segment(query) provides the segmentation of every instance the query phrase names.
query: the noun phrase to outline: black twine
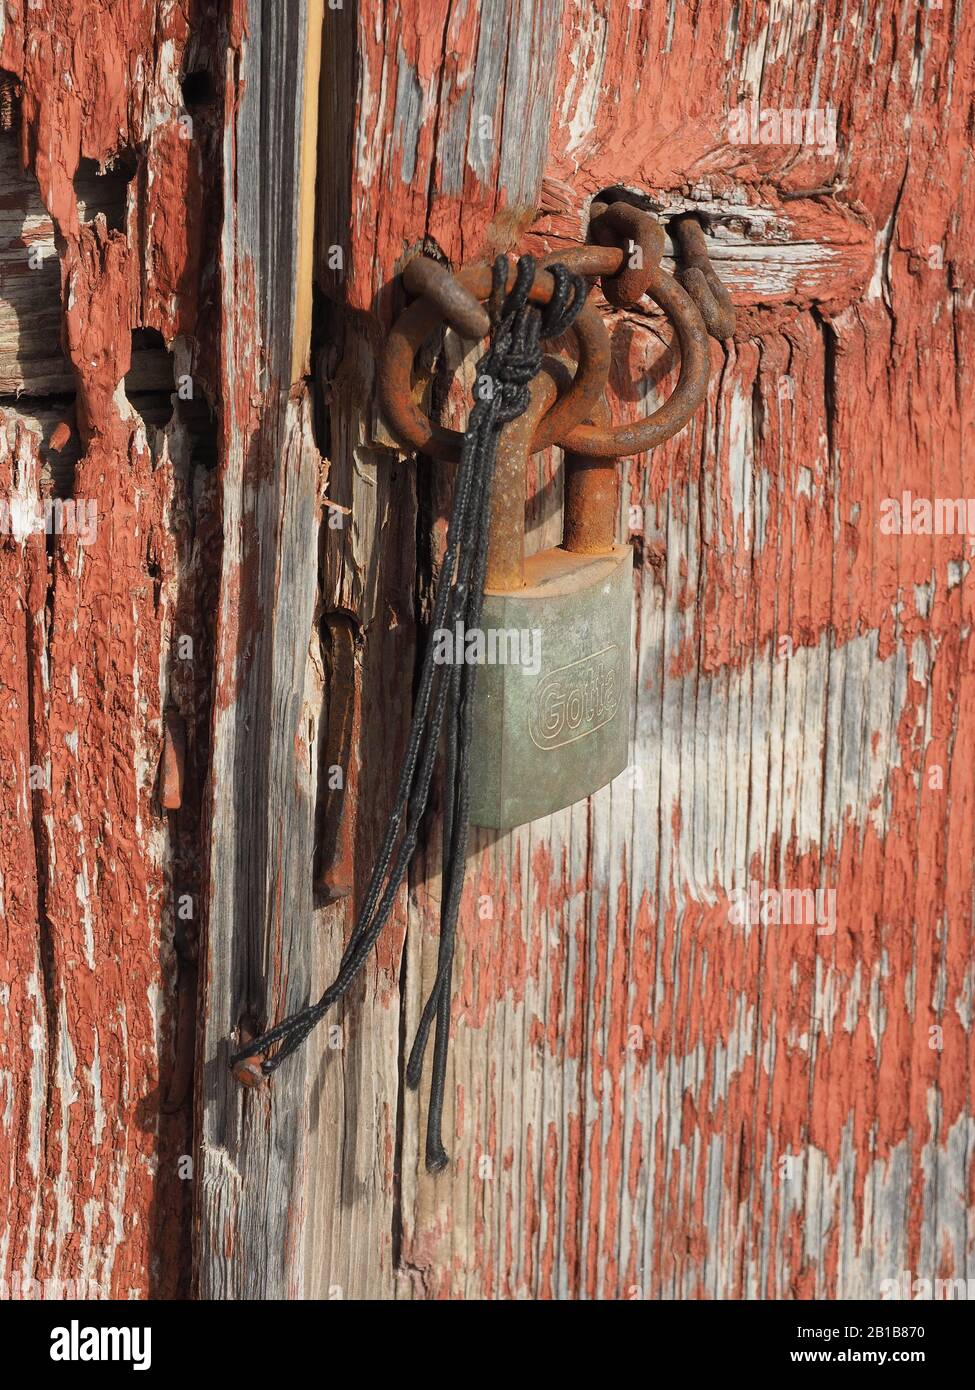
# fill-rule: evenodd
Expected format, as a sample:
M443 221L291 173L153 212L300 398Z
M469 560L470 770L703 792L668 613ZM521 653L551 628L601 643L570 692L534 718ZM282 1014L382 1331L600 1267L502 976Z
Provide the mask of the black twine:
M407 1085L417 1088L430 1030L436 1024L426 1140L426 1165L431 1172L441 1171L449 1161L441 1137L450 1019L450 986L469 827L469 776L473 702L477 665L462 660L441 666L434 661L435 642L430 640L424 655L407 747L391 816L360 912L334 980L316 1003L306 1006L251 1041L231 1058L231 1067L280 1043L274 1055L261 1061L261 1072L268 1076L299 1047L330 1007L344 994L361 969L390 916L401 883L415 851L428 802L438 747L445 724L443 870L437 974L419 1022L406 1070ZM509 264L503 255L494 262L492 302L503 305L493 329L489 351L478 363L475 396L462 446L446 546L431 619L432 630L478 629L481 619L490 527L490 497L500 429L527 409L530 383L542 366L541 340L560 336L569 328L586 302L586 282L560 265L546 266L556 283L550 302L541 308L527 303L536 270L533 256L519 258L514 288L504 297ZM405 816L406 826L397 850L396 844Z

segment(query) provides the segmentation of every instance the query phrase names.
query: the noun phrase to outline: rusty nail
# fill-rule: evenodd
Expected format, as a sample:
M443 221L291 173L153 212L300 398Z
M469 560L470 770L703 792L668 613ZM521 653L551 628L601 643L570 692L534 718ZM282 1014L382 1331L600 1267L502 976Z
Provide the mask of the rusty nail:
M232 1067L232 1073L239 1083L251 1089L257 1088L263 1085L266 1080L262 1067L263 1056L259 1052L249 1056L238 1059ZM240 1047L244 1047L253 1039L254 1035L246 1026L240 1025L238 1029L238 1042Z
M185 723L181 715L175 710L167 710L164 715L163 746L160 770L160 803L165 810L179 809L182 803L184 778L186 738L185 733Z

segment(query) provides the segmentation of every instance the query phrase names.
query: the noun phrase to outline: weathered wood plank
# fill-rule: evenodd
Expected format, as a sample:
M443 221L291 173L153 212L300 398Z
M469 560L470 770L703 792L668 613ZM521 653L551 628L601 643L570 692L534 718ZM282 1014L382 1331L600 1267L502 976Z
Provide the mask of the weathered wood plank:
M0 67L18 79L15 132L0 135L3 190L0 218L0 397L4 503L13 496L37 506L54 484L60 500L84 509L85 526L1 538L10 586L3 657L5 837L0 856L3 952L0 958L0 1059L6 1100L0 1112L0 1165L9 1176L0 1236L0 1278L23 1296L175 1297L187 1289L189 1189L179 1160L190 1155L190 1116L183 1083L192 1046L192 995L177 939L175 891L194 889L179 840L200 833L188 809L165 817L155 795L163 709L178 698L169 655L176 616L193 607L192 500L205 498L205 483L194 471L191 438L179 413L159 438L139 412L131 368L134 332L153 328L187 344L198 328L200 153L204 140L184 139L180 68L187 36L185 16L157 5L116 5L97 2L74 8L48 3L5 8L0 23ZM94 172L116 162L142 170L164 161L167 176L130 183ZM45 252L38 270L30 269L31 248Z
M971 1277L974 806L966 755L975 722L970 535L891 530L890 499L967 499L971 485L972 189L969 129L975 21L965 8L723 0L709 5L499 1L329 7L258 0L202 11L95 0L81 13L44 1L0 16L0 65L24 83L18 136L0 133L0 496L94 499L100 537L0 535L6 646L0 662L0 779L9 803L0 834L0 1168L9 1178L0 1232L0 1276L85 1280L119 1296L185 1291L190 1097L195 1101L195 1285L205 1297L591 1298L878 1297L892 1277ZM421 245L457 264L503 248L572 245L584 235L591 196L615 187L660 214L697 209L740 310L736 341L715 348L708 406L675 442L624 466L619 530L635 546L633 765L589 802L505 837L473 836L460 934L445 1126L452 1167L432 1180L421 1164L425 1097L403 1092L403 1058L433 971L441 879L437 809L385 937L344 1005L262 1092L241 1094L225 1069L231 1038L317 996L337 965L381 837L409 716L418 640L442 546L451 469L399 455L373 414L374 365L398 303L394 274ZM650 408L669 383L646 384L665 337L658 315L613 312L612 408L619 418ZM163 716L175 709L187 723L191 764L184 807L164 818L154 790ZM825 921L741 920L753 886L777 904L820 889ZM318 97L317 318L311 292L313 135ZM813 111L831 137L783 142L783 118ZM777 138L731 135L751 103L777 121ZM529 508L533 544L552 541L558 520L540 503ZM132 361L138 330L157 330L172 351ZM558 457L545 457L535 479L558 490ZM199 927L200 1033L191 1083ZM194 382L195 403L169 400L181 375ZM444 412L462 418L456 383Z
M311 1047L277 1075L273 1088L245 1094L226 1064L241 1025L267 1025L308 999L314 951L312 875L319 683L309 704L305 689L314 637L320 458L314 439L308 388L291 375L307 354L308 320L297 285L299 266L310 263L302 235L302 134L306 91L306 51L321 23L320 6L310 3L282 6L255 0L228 36L227 132L221 278L223 360L220 483L223 522L209 798L212 819L208 854L198 1087L199 1164L196 1191L196 1278L200 1297L277 1298L302 1294L307 1110L306 1068L318 1055Z
M351 525L324 533L324 611L350 615L358 635L358 668L362 697L345 795L353 805L356 887L362 894L381 835L408 721L415 647L416 511L414 467L376 444L388 438L362 407L369 398L383 328L394 310L386 287L406 252L426 239L458 263L484 245L510 246L538 199L553 95L552 65L561 6L531 7L494 1L477 7L442 2L416 26L408 13L393 12L379 29L371 7L326 13L322 148L329 151L321 179L318 280L336 306L333 341L320 364L329 403L329 497L352 509ZM411 1230L403 1228L392 1174L403 1128L404 1192L414 1192L414 1099L400 1094L402 1036L401 961L408 917L413 939L404 968L418 991L422 942L438 890L419 864L362 984L336 1016L342 1043L325 1064L310 1186L314 1214L308 1288L322 1296L379 1297L426 1288L425 1260L414 1261ZM323 912L321 980L333 971L356 904L356 899ZM328 255L335 246L343 251L340 275ZM419 601L427 603L429 575L424 573ZM442 487L432 500L439 513L447 495ZM469 70L453 60L460 53L471 54ZM346 82L355 54L356 89Z
M417 1167L424 1097L401 1096L402 1130L392 1129L402 1058L432 970L439 891L437 848L412 873L403 999L396 978L401 921L342 1024L355 1032L355 1063L324 1069L329 1108L315 1148L316 1233L316 1288L366 1296L400 1296L583 1298L877 1296L902 1269L966 1277L973 1258L963 1195L970 1180L972 855L944 853L949 833L967 846L973 834L959 753L970 716L970 595L966 538L885 536L879 505L902 490L962 498L972 489L962 448L972 424L956 383L971 359L971 258L959 233L971 216L972 184L963 141L973 25L956 14L741 2L704 6L563 6L548 157L527 148L522 183L495 220L490 188L509 167L499 144L457 154L483 104L534 141L533 77L479 97L486 39L505 6L440 10L419 41L359 19L356 108L338 121L356 173L348 195L328 177L322 240L344 245L345 206L355 218L339 364L325 362L332 402L331 487L353 509L351 531L327 545L327 600L364 618L360 804L380 801L398 741L406 679L371 653L384 575L400 594L403 570L394 466L374 453L364 410L378 334L389 308L372 297L425 235L456 264L531 230L538 246L570 244L583 234L590 195L621 186L664 215L692 207L712 217L711 247L741 309L736 344L717 350L708 410L678 440L627 467L620 527L638 547L633 768L592 802L496 842L479 835L471 847L459 952L446 1126L454 1163L435 1181ZM775 112L816 107L836 115L836 144L733 143L728 122L751 99ZM752 882L778 892L835 891L832 923L736 923L734 909ZM617 416L642 407L630 385L660 351L652 315L613 314ZM439 473L426 504L426 466L417 471L421 516L443 514ZM474 55L458 87L452 53ZM367 1146L380 1115L379 1158ZM543 34L523 48L549 53Z

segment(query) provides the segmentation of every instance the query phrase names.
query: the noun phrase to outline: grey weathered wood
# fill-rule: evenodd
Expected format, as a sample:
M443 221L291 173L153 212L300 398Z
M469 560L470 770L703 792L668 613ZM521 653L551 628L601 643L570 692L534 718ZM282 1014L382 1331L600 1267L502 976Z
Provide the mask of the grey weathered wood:
M801 617L818 563L834 567L836 613L868 586L848 552L877 539L838 505L851 478L888 486L897 469L858 434L878 389L910 449L938 458L941 423L957 439L951 409L905 424L903 384L891 385L895 340L918 307L893 262L911 241L910 217L873 217L859 200L800 199L738 165L747 198L725 178L708 188L668 166L662 213L693 207L724 220L710 239L717 264L758 324L715 353L708 405L679 438L622 472L639 556L632 772L588 802L502 839L473 837L460 939L445 1131L454 1162L435 1182L421 1168L425 1100L402 1090L402 1063L432 971L440 884L436 815L386 935L345 1004L263 1096L234 1101L218 1071L221 1037L290 955L286 1005L316 995L335 967L359 898L314 910L307 893L315 734L326 715L318 653L299 658L311 597L289 569L287 592L256 564L267 619L291 629L254 642L255 661L219 713L206 1065L203 1221L211 1288L338 1297L605 1298L868 1295L910 1260L971 1262L964 1180L972 1139L969 1097L949 1121L933 1086L905 1129L873 1154L848 1118L883 1120L874 1097L882 1075L914 1075L909 1022L896 1014L917 979L908 959L915 929L946 931L924 904L897 904L906 862L930 841L899 826L933 705L935 648L906 644L897 613L945 598L941 575L919 585L907 553L887 565L893 636L866 620L852 631ZM330 12L323 108L320 244L344 249L349 280L338 284L319 261L327 344L317 368L328 401L328 496L352 510L348 526L312 538L294 517L292 535L320 565L322 622L354 633L358 690L346 774L357 896L370 871L408 718L418 612L428 601L450 471L401 458L371 418L375 363L395 302L387 287L407 256L426 242L454 263L525 241L537 209L557 204L556 242L583 235L588 197L621 173L630 140L595 149L618 105L642 147L631 163L635 187L655 186L662 124L678 163L700 96L686 79L715 7L667 6L666 47L652 6L606 16L567 3L566 49L554 40L562 6L448 5L439 52L417 55L416 9ZM841 853L847 857L846 962L806 935L731 929L726 897L752 876L780 884L793 856L826 881ZM628 418L648 404L659 322L641 310L615 315L614 406ZM721 11L730 91L745 77L790 84L802 50L764 70L767 37L791 32L780 6L743 36L738 6ZM241 499L253 482L261 524L289 515L279 463L247 476L232 444L223 628L234 619ZM552 147L555 179L543 180L554 50L573 67L572 138ZM268 905L272 882L246 859L274 849L264 807L279 812L290 840L280 920ZM833 27L887 28L838 4L802 12L831 54ZM688 160L712 173L723 94ZM855 1056L863 1093L842 1098L838 1137L829 1133L847 1056ZM472 120L501 113L491 160L474 140ZM649 75L614 93L611 76L636 53ZM668 76L642 57L669 49L681 86L659 101ZM950 939L971 941L970 883ZM932 200L936 182L914 173L913 215ZM811 557L788 548L795 535L822 523ZM713 615L718 600L744 622L730 637ZM243 380L247 323L235 338L234 382ZM305 730L289 753L298 690ZM957 985L951 1008L970 1016L967 985ZM951 316L924 311L946 343ZM858 1055L842 1046L855 1024L865 1045ZM958 589L964 567L953 553L947 587ZM865 877L855 862L864 842L874 857ZM275 286L259 290L265 313L274 312ZM918 1248L906 1214L922 1223Z
M201 1141L196 1189L196 1259L199 1293L206 1298L277 1298L301 1294L307 1053L299 1053L268 1089L245 1094L227 1070L228 1056L242 1018L267 1024L308 999L313 948L312 875L315 731L305 716L305 680L313 631L319 463L306 387L291 384L300 203L299 172L308 3L248 5L248 32L240 53L241 95L230 122L225 170L222 285L228 411L225 416L221 473L224 518L210 796L212 817L202 962L205 1009L199 1042L197 1098Z
M319 282L334 302L333 337L318 366L329 404L329 497L353 510L350 527L324 532L323 609L350 615L358 634L362 720L350 758L361 763L349 792L356 804L356 882L361 895L378 845L409 717L415 656L416 598L429 602L430 566L416 551L417 491L438 510L449 503L451 468L429 470L385 446L390 438L369 409L382 330L392 307L383 295L407 248L418 246L427 230L442 251L459 256L464 238L485 228L488 244L511 245L541 194L561 8L490 0L475 12L452 6L451 23L469 22L470 72L456 74L433 98L392 29L377 30L367 14L327 12L321 136ZM433 852L420 852L379 949L334 1019L341 1030L338 1049L326 1050L316 1100L308 1189L308 1293L319 1297L378 1298L423 1296L437 1291L427 1263L407 1247L417 1225L456 1231L458 1251L477 1218L478 1178L466 1194L463 1175L434 1184L421 1169L427 1078L416 1097L402 1082L404 1055L434 971L439 884L438 815L432 814L426 838ZM322 980L334 970L355 909L355 900L322 910L319 936ZM445 1134L452 1149L455 1082L483 1059L489 1038L460 1029L448 1083ZM327 247L366 247L351 288L328 270ZM428 180L446 223L429 229ZM502 877L514 851L498 850ZM369 313L342 312L347 298ZM480 118L490 120L490 138L480 138ZM432 138L434 151L415 155ZM373 225L377 206L385 225Z

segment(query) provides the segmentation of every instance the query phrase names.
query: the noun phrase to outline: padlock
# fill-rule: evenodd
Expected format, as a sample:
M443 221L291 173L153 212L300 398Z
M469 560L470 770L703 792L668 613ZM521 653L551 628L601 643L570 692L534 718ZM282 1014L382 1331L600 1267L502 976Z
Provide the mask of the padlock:
M617 478L615 459L648 452L683 428L705 399L709 369L707 329L695 301L670 274L651 264L649 274L624 287L626 297L645 292L669 318L679 345L680 375L672 394L655 411L634 423L611 426L602 393L609 372L610 342L599 315L586 302L573 326L580 362L565 391L565 372L550 358L532 384L530 408L501 431L493 483L490 547L480 634L457 634L457 641L480 640L484 650L453 653L448 659L478 662L468 766L470 820L503 831L576 803L608 783L627 767L632 605L630 547L614 545ZM491 269L478 263L452 274L416 270L418 298L398 317L384 349L378 380L381 409L395 437L417 450L451 461L459 459L464 436L430 422L413 398L412 367L419 348L444 321L461 333L481 331L476 308L492 295ZM563 543L525 559L525 505L527 460L531 451L557 442L566 450ZM539 271L556 260L583 277L617 277L624 263L621 247L589 245L543 256ZM553 290L542 274L529 293L530 302L546 303ZM660 239L656 228L643 228L647 258L652 260Z
M525 557L525 516L527 464L532 435L557 393L557 376L546 366L532 384L530 408L501 432L493 482L490 545L481 629L484 663L479 669L474 701L470 772L471 818L474 824L504 831L579 802L615 778L627 766L629 745L632 599L632 550L615 542L617 471L614 460L565 454L563 544Z

